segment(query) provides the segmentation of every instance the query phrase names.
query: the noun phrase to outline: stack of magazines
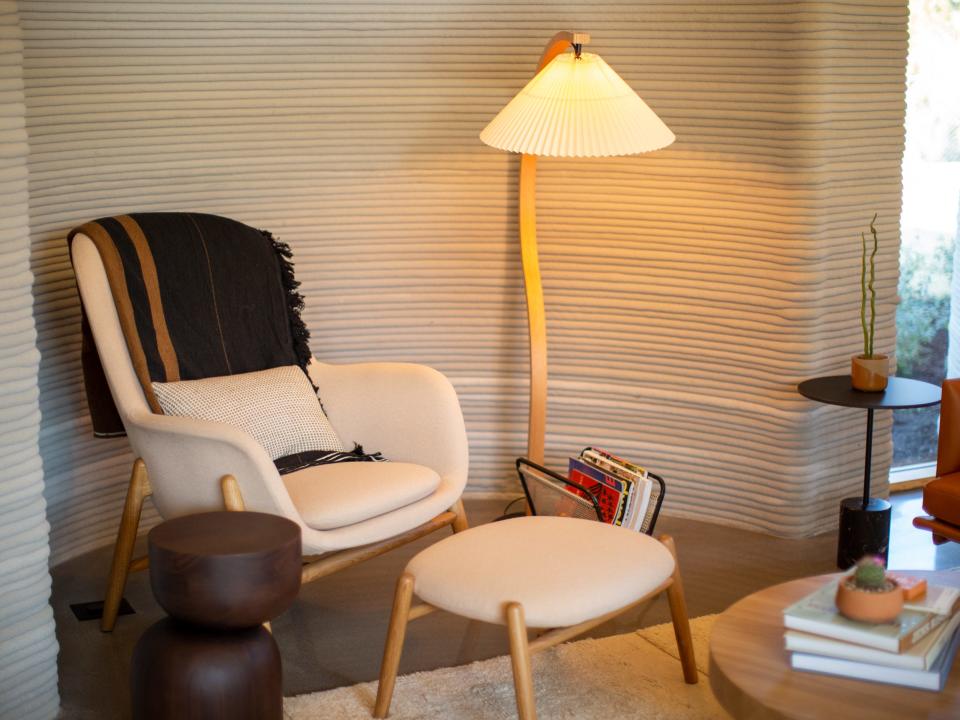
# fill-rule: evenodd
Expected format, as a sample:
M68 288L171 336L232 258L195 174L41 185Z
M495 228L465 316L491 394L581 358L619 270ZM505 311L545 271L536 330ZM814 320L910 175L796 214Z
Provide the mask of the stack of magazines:
M663 478L637 465L596 447L587 447L576 457L569 458L568 476L563 476L525 458L518 458L517 467L530 511L537 515L555 515L597 520L649 534L653 531L665 493L665 484Z
M893 623L871 624L849 620L838 612L835 603L838 581L832 581L784 610L785 646L791 652L790 661L794 669L937 691L943 688L960 640L960 589L931 584L920 598L906 602L899 617Z
M604 522L643 532L647 531L651 514L651 498L655 483L646 470L641 467L598 448L588 447L583 450L578 457L570 457L568 463L568 476L570 480L586 488L598 501Z

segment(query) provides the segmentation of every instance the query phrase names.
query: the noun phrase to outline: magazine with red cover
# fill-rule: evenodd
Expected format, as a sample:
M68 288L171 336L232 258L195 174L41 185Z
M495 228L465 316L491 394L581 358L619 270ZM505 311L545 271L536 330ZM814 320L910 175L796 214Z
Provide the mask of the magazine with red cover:
M626 495L623 482L586 463L579 459L570 457L568 467L568 476L570 480L586 487L596 498L600 507L602 519L606 523L618 525L622 524L624 517Z

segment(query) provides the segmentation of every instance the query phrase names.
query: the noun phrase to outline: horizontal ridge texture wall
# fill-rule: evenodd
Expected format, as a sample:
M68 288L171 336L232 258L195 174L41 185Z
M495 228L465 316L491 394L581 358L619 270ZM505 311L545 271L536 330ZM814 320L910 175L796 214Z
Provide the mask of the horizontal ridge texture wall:
M46 519L41 460L38 448L40 422L37 375L39 361L32 310L32 277L30 271L30 239L28 225L28 146L22 73L22 41L15 2L0 2L0 191L4 200L0 206L0 458L0 672L0 720L51 720L58 714L57 665L58 644L55 636L52 610L49 604L51 581L48 569L49 527Z
M858 346L859 231L880 212L878 347L891 350L897 271L906 25L906 2L549 2L376 2L22 2L30 157L31 225L42 370L43 447L55 558L61 559L107 541L115 531L129 459L124 441L92 440L78 375L78 306L64 241L68 228L96 216L139 210L215 211L270 230L294 248L317 357L334 362L387 359L429 363L449 375L460 393L470 436L472 490L516 490L510 462L525 448L526 333L516 230L517 158L481 145L478 132L530 77L545 42L561 28L590 31L595 51L626 79L679 137L668 149L633 158L540 161L538 208L550 351L548 462L562 468L565 456L589 442L606 446L659 470L669 481L666 511L795 537L834 527L839 498L856 492L862 472L863 415L857 411L815 406L796 395L795 384L806 377L844 371ZM890 453L888 417L877 426L876 475L881 493Z

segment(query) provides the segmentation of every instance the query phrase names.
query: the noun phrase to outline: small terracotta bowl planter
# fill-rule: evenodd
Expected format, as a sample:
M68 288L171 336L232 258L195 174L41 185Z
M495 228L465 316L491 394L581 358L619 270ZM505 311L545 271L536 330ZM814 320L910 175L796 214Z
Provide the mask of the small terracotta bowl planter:
M836 605L841 614L850 619L862 622L875 624L891 622L897 618L903 607L903 592L899 585L893 580L888 580L889 588L884 590L864 590L856 587L855 582L851 579L844 579L838 586Z
M843 579L839 583L835 602L839 612L849 619L872 624L887 623L894 621L902 611L904 602L903 590L897 582L891 578L886 577L882 562L875 558L867 557L858 562L855 573Z

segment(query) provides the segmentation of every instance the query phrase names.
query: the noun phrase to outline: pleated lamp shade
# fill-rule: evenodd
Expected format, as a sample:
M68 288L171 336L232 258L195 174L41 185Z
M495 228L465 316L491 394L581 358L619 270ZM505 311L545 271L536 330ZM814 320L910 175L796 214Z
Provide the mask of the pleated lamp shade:
M498 149L532 155L562 157L593 157L627 155L656 150L672 143L676 137L627 83L598 55L584 52L578 60L573 53L561 53L545 67L505 106L480 134L482 142Z

